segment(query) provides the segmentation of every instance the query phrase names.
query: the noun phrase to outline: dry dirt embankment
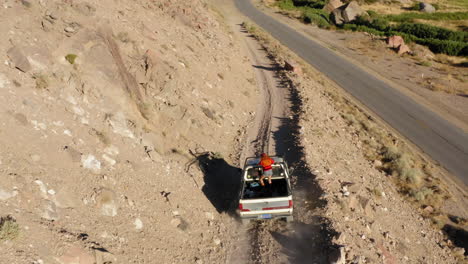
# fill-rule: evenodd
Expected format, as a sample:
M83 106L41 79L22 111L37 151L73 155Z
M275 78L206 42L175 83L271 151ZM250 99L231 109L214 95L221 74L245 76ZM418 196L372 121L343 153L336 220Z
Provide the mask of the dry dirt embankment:
M225 249L229 247L235 223L225 212L232 195L229 179L215 179L213 175L185 165L194 158L188 152L220 152L230 164L223 159L205 160L214 163L227 174L237 171L228 156L237 148L245 126L252 117L257 91L251 80L253 74L245 58L239 55L239 47L223 29L202 1L79 1L7 1L0 5L0 51L2 62L0 66L0 190L1 234L0 263L77 263L109 263L221 263L225 257Z

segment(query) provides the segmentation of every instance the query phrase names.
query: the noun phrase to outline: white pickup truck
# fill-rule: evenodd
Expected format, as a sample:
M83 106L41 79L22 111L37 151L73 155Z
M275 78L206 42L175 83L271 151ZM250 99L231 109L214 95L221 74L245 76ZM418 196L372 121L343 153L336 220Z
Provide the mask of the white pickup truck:
M268 179L264 178L265 186L261 186L259 181L262 171L262 167L258 164L261 158L247 158L243 169L239 205L239 209L240 217L243 223L248 223L252 220L263 219L284 218L288 222L293 221L293 203L290 182L290 177L287 165L282 157L273 156L274 163L272 167L273 172L272 183L268 185Z

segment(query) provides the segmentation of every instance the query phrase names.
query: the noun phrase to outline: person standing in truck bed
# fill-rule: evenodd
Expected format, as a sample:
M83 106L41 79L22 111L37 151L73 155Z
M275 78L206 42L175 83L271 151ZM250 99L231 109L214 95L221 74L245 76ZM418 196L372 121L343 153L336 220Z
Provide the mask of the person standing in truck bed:
M268 177L268 183L271 184L272 182L272 177L273 173L272 169L272 165L274 162L274 160L269 157L266 153L262 153L261 155L261 159L259 163L259 165L261 165L263 169L263 172L260 178L260 184L263 186L265 186L263 179L266 177Z

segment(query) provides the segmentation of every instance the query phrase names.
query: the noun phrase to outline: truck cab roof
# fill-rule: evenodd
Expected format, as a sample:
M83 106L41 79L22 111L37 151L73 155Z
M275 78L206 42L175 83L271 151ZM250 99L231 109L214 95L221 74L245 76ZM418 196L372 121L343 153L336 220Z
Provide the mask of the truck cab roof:
M245 163L245 167L250 166L255 166L259 164L260 160L260 158L258 157L247 157ZM270 158L274 160L275 163L284 163L284 158L279 156L271 156Z

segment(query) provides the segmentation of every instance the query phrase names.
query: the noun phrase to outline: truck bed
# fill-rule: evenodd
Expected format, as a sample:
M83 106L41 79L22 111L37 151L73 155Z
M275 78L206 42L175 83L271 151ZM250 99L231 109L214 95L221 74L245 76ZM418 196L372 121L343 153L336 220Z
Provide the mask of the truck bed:
M284 197L289 195L288 191L288 187L286 179L273 179L272 184L268 184L268 179L264 180L266 186L261 186L258 181L249 181L245 182L244 190L242 199L254 199L267 198Z

